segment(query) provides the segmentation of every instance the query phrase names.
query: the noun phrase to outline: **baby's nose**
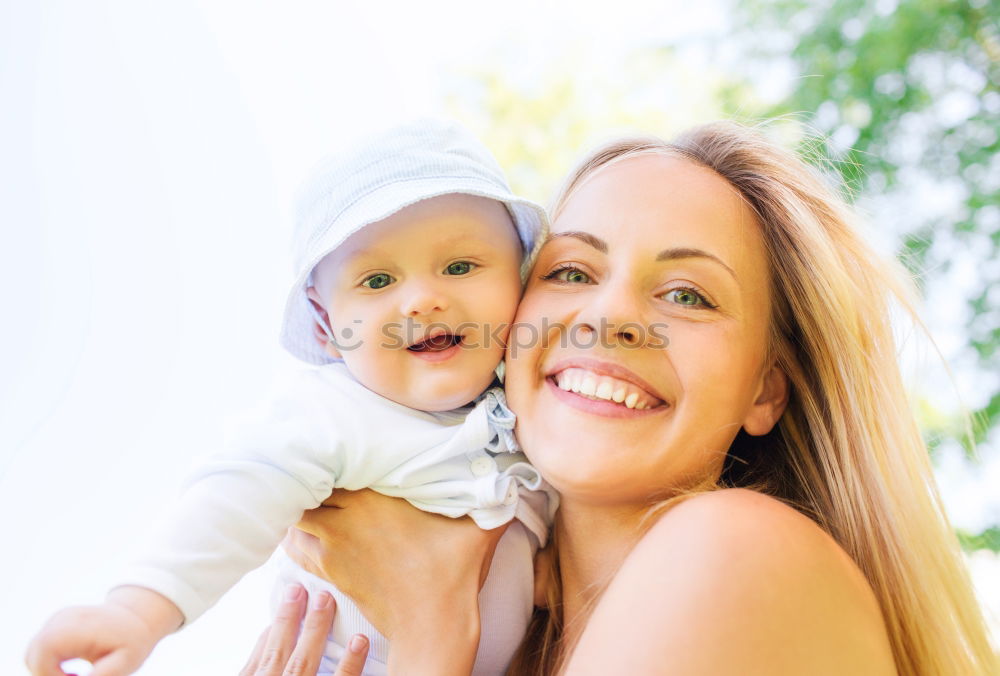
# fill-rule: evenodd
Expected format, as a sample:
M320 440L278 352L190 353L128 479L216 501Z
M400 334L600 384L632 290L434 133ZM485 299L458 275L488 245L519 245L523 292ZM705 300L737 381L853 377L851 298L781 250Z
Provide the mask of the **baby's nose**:
M408 317L415 317L433 314L437 312L445 312L448 308L447 296L429 285L423 285L414 289L406 295L401 308L401 314Z

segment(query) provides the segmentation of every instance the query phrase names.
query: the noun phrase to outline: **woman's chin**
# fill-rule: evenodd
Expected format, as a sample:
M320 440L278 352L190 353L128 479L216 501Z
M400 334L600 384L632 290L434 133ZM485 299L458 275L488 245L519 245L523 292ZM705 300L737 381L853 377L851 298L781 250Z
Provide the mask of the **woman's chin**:
M625 442L619 438L610 438L603 435L580 433L579 429L570 431L562 427L552 426L538 434L525 438L522 442L529 460L549 483L561 493L567 496L580 496L603 497L608 496L628 481L634 481L636 470L641 474L651 473L640 468L648 466L649 454L645 453L645 458L636 457L637 450L647 447L633 442Z

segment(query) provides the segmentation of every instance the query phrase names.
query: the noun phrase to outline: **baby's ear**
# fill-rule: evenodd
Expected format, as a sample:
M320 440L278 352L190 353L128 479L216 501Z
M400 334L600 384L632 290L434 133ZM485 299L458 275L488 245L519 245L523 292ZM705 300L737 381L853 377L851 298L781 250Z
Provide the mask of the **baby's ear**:
M327 332L317 321L322 320L332 334L332 326L327 312L323 306L321 298L314 287L307 287L307 297L314 308L317 319L312 325L313 335L326 353L335 359L341 359L341 356Z

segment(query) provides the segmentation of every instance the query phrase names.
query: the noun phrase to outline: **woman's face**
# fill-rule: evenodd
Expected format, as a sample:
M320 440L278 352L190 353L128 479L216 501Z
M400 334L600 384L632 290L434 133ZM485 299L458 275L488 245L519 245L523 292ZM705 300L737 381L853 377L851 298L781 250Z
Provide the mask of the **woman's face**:
M768 432L783 410L787 389L783 375L764 364L770 309L768 265L757 219L730 185L712 171L677 157L646 153L592 172L570 197L553 223L551 236L542 249L520 305L508 355L507 393L517 417L517 435L533 463L564 496L596 502L648 502L688 483L719 474L728 448L741 426L754 435Z

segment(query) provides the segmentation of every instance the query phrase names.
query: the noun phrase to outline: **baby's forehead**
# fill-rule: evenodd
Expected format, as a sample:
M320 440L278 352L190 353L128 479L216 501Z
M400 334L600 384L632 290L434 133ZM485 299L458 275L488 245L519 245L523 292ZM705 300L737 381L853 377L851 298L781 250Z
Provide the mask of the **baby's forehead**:
M495 200L474 195L450 194L427 199L402 207L384 218L359 226L338 248L357 249L375 249L395 242L432 243L437 245L476 241L491 242L517 235L511 215L504 204Z
M322 274L326 269L370 260L387 261L404 259L418 249L431 249L444 257L460 249L465 253L491 250L504 240L517 240L517 234L511 214L503 203L489 198L463 194L451 194L420 201L406 206L384 218L359 227L315 266L314 274Z

